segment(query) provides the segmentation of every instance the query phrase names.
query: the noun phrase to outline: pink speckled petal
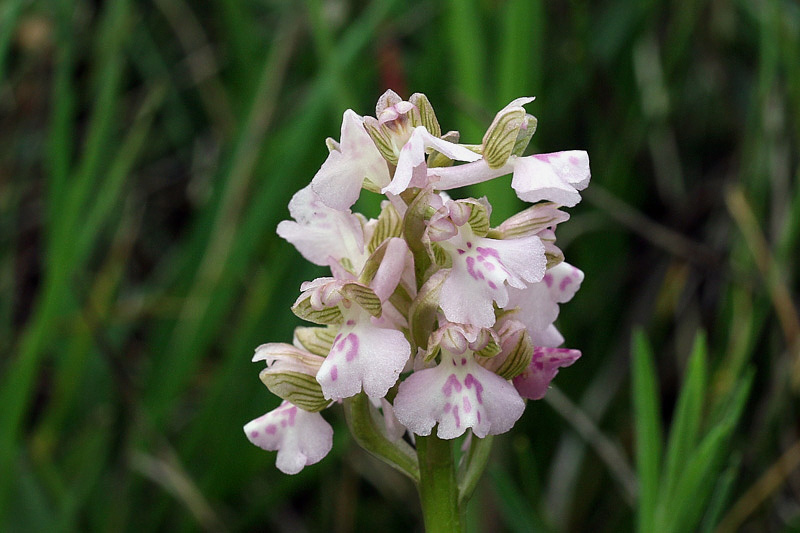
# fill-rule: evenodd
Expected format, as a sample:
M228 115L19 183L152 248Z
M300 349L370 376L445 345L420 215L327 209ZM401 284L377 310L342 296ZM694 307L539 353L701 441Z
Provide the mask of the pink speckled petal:
M548 270L547 274L551 276L548 287L552 298L555 302L561 303L565 303L571 300L579 288L584 278L584 273L575 267L565 262L563 262Z
M482 280L477 280L469 273L465 264L454 262L454 266L441 288L439 304L447 320L458 323L469 324L481 327L491 327L495 321L495 316L492 302L497 301L504 305L507 301L507 288L502 284L496 285L494 289L490 287Z
M581 355L581 351L570 349L535 347L532 362L522 374L513 379L514 386L523 397L535 400L543 398L552 379L558 374L559 368L569 366L575 362Z
M248 439L257 446L269 451L278 451L276 462L277 468L287 474L295 474L301 471L304 467L318 462L327 455L332 446L333 429L319 413L309 413L285 401L279 407L247 423L243 429Z
M482 438L489 434L499 434L509 430L519 418L524 410L524 402L511 384L493 373L479 366L475 361L471 353L456 356L443 352L442 361L437 367L416 371L401 384L394 402L395 414L400 422L415 434L429 435L434 425L438 423L437 435L444 439L457 438L470 427L476 436Z
M547 263L544 246L538 236L532 236L515 239L509 239L497 240L485 239L484 242L492 241L490 245L497 250L501 262L512 273L529 283L541 281L545 273Z
M460 240L454 239L450 247L456 253L450 252L454 262L450 274L442 287L440 306L448 320L452 322L470 324L481 327L489 327L494 324L493 301L501 308L506 308L508 301L508 292L506 284L518 288L525 288L527 284L541 280L546 268L546 259L543 245L538 237L534 236L517 239L499 240L483 238L464 237L460 235Z
M353 396L362 390L372 398L382 398L396 382L410 355L410 346L402 332L392 329L386 329L375 326L366 312L357 311L348 315L316 377L322 388L325 399L337 400Z

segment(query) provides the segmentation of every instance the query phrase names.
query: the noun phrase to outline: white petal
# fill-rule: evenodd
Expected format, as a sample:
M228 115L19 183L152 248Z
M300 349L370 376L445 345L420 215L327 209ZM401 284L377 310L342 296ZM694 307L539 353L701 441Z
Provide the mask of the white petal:
M427 131L422 127L417 127L412 133L405 145L401 148L396 169L391 183L382 189L382 193L400 194L408 188L413 176L414 170L417 166L423 164L425 155L424 134Z
M449 167L440 167L430 168L427 170L428 180L433 186L434 190L447 190L480 183L511 173L514 167L510 163L499 168L493 169L489 167L485 160L481 159L475 162Z
M312 180L312 187L326 205L339 210L349 209L358 198L364 179L368 179L378 186L386 186L389 182L390 178L387 164L363 126L363 119L351 110L344 112L341 134L340 151L332 151L325 162Z
M421 126L416 129L420 131L424 140L425 148L433 148L444 155L453 160L472 162L480 160L482 156L479 154L459 145L436 137L427 131L428 130Z
M278 224L277 234L295 246L306 259L315 264L322 266L327 264L329 255L339 260L345 257L355 264L361 262L364 254L364 242L363 229L357 216L347 211L340 211L325 205L311 187L307 186L296 193L289 204L290 215L298 222L284 221Z
M512 158L514 173L512 185L520 199L530 202L537 202L543 200L551 201L559 205L571 207L577 204L581 198L578 192L587 186L590 178L588 155L582 151L568 151L548 154L542 154L526 157Z
M384 257L370 285L370 286L383 303L389 298L396 288L401 279L402 275L407 263L406 256L410 254L408 247L404 240L399 238L391 238L387 243Z
M530 284L526 289L509 289L509 301L508 308L518 307L519 311L514 314L514 318L524 324L529 333L536 344L539 337L551 326L558 316L559 308L552 298L545 282Z

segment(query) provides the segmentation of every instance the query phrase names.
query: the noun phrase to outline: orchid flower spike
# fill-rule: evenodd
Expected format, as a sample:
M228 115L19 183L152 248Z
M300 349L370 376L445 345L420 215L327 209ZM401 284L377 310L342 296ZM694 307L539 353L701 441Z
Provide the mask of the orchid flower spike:
M328 139L328 157L308 185L298 191L289 203L290 220L281 221L276 231L307 260L330 271L302 285L291 311L315 325L297 327L292 343L267 343L257 349L253 360L262 363L261 380L283 403L243 426L247 439L261 448L277 452L277 468L291 475L321 460L332 448L332 428L321 412L342 407L355 441L417 482L424 464L415 457L422 439L453 439L468 435L464 445L511 430L525 409L525 399L540 400L560 370L576 362L582 352L562 347L564 340L556 325L561 305L572 300L585 274L565 261L565 253L556 244L556 229L570 218L563 208L576 206L590 179L588 154L579 150L524 156L524 152L536 129L538 120L525 109L534 98L516 98L498 112L479 144L462 144L458 131L443 132L429 99L419 92L406 99L389 90L379 98L373 118L348 109L343 115L339 141ZM492 228L490 198L451 198L446 191L494 179L512 173L511 186L519 198L533 204ZM362 193L381 195L379 217L372 219L351 210Z

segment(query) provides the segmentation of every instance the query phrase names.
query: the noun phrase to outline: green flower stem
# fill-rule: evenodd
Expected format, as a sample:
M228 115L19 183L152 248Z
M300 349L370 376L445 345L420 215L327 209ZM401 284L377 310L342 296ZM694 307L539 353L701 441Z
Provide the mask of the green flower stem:
M421 478L418 485L426 533L460 533L464 531L464 526L459 499L459 491L455 473L455 468L452 447L452 441L443 440L431 434L431 436L418 436L416 440L417 454L419 462Z
M473 436L468 455L466 458L465 467L459 476L459 505L464 506L470 499L487 465L490 455L493 442L493 435L488 435L482 439Z
M388 438L373 418L375 410L371 408L368 397L363 392L343 401L345 417L352 434L360 446L380 459L409 477L416 483L420 483L420 469L413 449L406 442L401 439L393 441Z

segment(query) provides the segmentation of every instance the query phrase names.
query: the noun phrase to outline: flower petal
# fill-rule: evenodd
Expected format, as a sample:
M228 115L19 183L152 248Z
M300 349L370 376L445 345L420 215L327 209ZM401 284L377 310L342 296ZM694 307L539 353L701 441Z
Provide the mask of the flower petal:
M386 302L396 288L402 277L404 270L409 263L406 258L410 255L406 242L400 238L391 238L386 243L386 249L382 261L369 285L375 292L382 302Z
M482 159L480 155L462 146L435 137L422 126L418 126L414 130L405 145L401 149L394 177L390 184L381 191L399 194L408 188L412 181L415 169L424 163L426 149L433 148L449 158L455 160L473 162ZM424 187L427 183L415 183L416 186ZM425 175L423 171L422 181L426 181Z
M560 303L565 303L571 300L579 288L584 278L584 273L575 267L565 262L563 262L548 270L543 280L548 286L553 301Z
M456 261L441 289L439 304L447 320L458 323L469 324L481 327L491 327L495 321L495 315L492 301L498 301L504 305L507 301L507 290L503 283L492 288L483 280L477 279L470 274L465 264Z
M378 186L386 186L390 180L388 166L363 125L363 119L350 109L344 113L341 132L340 151L333 150L312 180L312 187L326 205L339 210L349 209L358 198L364 179L368 179Z
M517 239L499 240L470 236L470 232L461 231L459 236L447 242L447 247L454 263L450 274L442 287L440 305L448 321L490 328L494 323L493 300L501 308L506 308L508 301L506 282L513 287L524 288L529 283L541 280L546 268L546 261L543 245L538 237L534 236Z
M590 178L588 154L584 151L566 151L547 154L542 154L525 157L512 158L514 169L512 185L520 199L533 203L543 200L547 200L563 206L571 207L577 204L581 198L578 192L587 186Z
M425 148L433 148L450 159L459 161L472 162L477 161L481 159L481 155L463 146L436 137L429 132L423 127L417 127L424 141Z
M334 341L332 348L317 374L317 380L321 385L325 398L336 400L353 396L362 390L372 398L382 398L396 382L410 355L410 346L402 332L392 329L386 329L375 326L365 312L358 311L346 317L342 328Z
M510 289L507 309L520 308L514 313L513 318L524 324L536 345L540 345L539 336L549 328L557 318L559 313L559 307L553 300L546 282L532 283L526 289Z
M543 398L551 381L557 374L559 368L569 366L575 362L581 355L580 350L555 348L536 347L529 367L521 374L513 379L514 386L523 397L535 400Z
M296 474L306 466L316 463L326 456L332 447L332 428L319 413L310 413L284 401L279 407L249 422L243 429L248 439L257 446L269 451L277 450L276 467L286 474Z
M296 193L289 204L290 215L298 222L283 221L278 224L277 234L294 245L304 258L319 266L328 265L328 257L334 257L337 261L347 257L354 265L363 262L364 248L364 239L363 230L359 218L348 211L340 211L325 205L311 187L307 186Z
M457 438L470 427L476 436L482 438L489 434L499 434L509 430L519 418L524 410L524 402L511 384L495 374L479 366L470 352L457 356L442 351L442 361L437 367L416 371L400 384L394 403L395 414L400 422L415 434L429 435L434 425L438 423L437 435L444 439Z
M409 186L413 176L415 168L424 163L425 150L424 137L422 132L426 131L423 126L415 128L407 142L401 148L396 169L391 183L382 189L383 193L399 194L406 190Z
M508 163L500 168L490 168L485 160L481 159L474 162L456 166L446 167L437 167L427 169L428 180L435 190L448 190L484 182L513 172L514 166Z

